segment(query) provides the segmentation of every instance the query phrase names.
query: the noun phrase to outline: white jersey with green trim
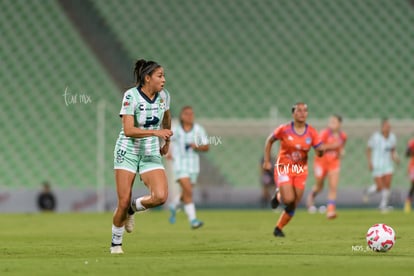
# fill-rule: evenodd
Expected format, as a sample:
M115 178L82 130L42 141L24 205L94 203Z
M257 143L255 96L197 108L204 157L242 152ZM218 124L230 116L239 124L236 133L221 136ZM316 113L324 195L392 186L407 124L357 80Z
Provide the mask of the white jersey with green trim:
M199 146L204 145L208 143L208 139L207 134L204 128L200 125L195 123L190 131L186 131L182 128L181 124L177 125L173 130L174 135L171 137L172 145L172 151L174 163L174 171L184 171L190 173L199 173L200 169L199 153L191 148L190 144L195 144Z
M371 160L373 167L378 169L389 168L393 169L392 150L396 148L397 141L396 136L391 132L387 138L383 136L383 134L378 131L373 134L370 138L368 142L368 146L371 150Z
M120 112L120 116L125 115L134 115L134 126L146 130L160 130L165 111L169 110L170 102L170 96L167 90L164 89L155 95L155 96L151 101L137 86L125 91ZM160 155L160 142L158 137L154 136L139 138L126 137L122 128L116 143L117 147L138 155Z

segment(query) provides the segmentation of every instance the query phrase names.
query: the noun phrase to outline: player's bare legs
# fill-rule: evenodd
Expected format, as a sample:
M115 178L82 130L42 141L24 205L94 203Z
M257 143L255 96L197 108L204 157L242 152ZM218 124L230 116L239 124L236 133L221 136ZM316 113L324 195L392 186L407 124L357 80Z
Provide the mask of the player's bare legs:
M406 199L404 207L404 212L408 213L411 212L411 207L414 194L414 180L411 181L411 186Z
M193 201L193 185L191 181L190 177L183 177L178 180L182 191L180 197L176 199L174 203L170 207L170 212L171 214L169 220L171 224L175 223L176 219L176 211L182 203L184 208L184 212L185 212L192 228L196 229L202 226L203 222L199 221L196 217L196 210L195 205Z
M112 235L111 252L118 254L123 253L121 246L122 246L122 239L125 228L125 222L128 215L128 211L130 204L132 188L135 178L136 174L125 170L116 169L115 174L116 186L118 198L118 204L113 216Z
M337 187L339 180L339 170L335 170L337 171L333 171L329 172L328 177L329 188L328 195L327 214L327 218L330 219L336 218L336 205L337 191Z
M278 221L274 230L274 235L277 237L283 237L285 236L282 230L285 225L289 223L295 212L296 207L300 202L304 193L304 189L300 189L288 184L279 186L280 201L284 203L285 207L286 206L284 210L280 216Z
M167 199L168 195L168 184L166 175L164 169L156 169L144 173L140 175L142 180L149 190L151 194L135 199L132 205L135 210L139 212L145 210L149 208L153 208L164 204Z
M314 213L316 211L316 207L314 205L314 201L316 196L322 191L324 183L324 177L316 177L315 180L315 184L312 188L312 190L309 194L307 200L307 206L308 210L310 213Z
M381 195L381 201L379 207L381 210L381 211L385 212L389 210L390 208L389 204L388 206L390 195L390 190L392 179L392 174L386 174L381 177L382 186Z

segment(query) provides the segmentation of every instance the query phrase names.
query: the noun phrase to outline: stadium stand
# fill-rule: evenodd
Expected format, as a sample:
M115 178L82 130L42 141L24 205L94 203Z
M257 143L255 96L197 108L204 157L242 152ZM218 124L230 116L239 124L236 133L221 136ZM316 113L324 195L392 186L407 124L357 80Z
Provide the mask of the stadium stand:
M411 30L414 23L414 10L408 1L367 0L333 1L326 0L306 1L279 1L219 0L201 1L125 0L120 2L105 0L91 0L97 16L102 17L105 23L101 28L109 28L126 50L131 60L141 57L157 60L166 67L167 86L172 94L172 110L175 117L183 104L192 104L212 135L222 135L213 129L216 124L233 118L248 121L244 128L253 128L264 121L266 125L255 135L230 134L223 137L223 144L213 148L206 157L234 187L246 187L258 185L258 163L266 135L270 132L269 121L274 125L289 117L291 103L301 99L310 105L310 118L323 120L333 112L342 113L346 122L363 118L375 120L383 116L388 116L396 120L412 119L414 55L414 38ZM48 0L43 1L5 0L0 3L0 29L2 34L0 75L2 90L0 113L3 119L0 185L11 187L34 187L46 179L62 187L90 187L96 184L96 123L97 103L104 99L107 104L105 134L106 185L112 185L113 177L111 168L113 143L119 130L118 112L122 89L117 87L66 16L56 1ZM361 128L348 125L353 132L348 143L341 184L358 187L371 183L364 156L366 136L357 135ZM64 95L65 91L77 96L77 103L67 104ZM406 181L401 169L395 180L396 185L404 186ZM409 135L400 136L399 151L401 154ZM79 103L81 95L91 99L92 103Z
M346 121L362 118L375 120L371 122L376 128L380 117L388 116L394 119L410 118L409 110L414 103L413 91L414 81L410 72L414 70L413 51L414 40L410 30L414 22L413 9L408 1L369 0L365 1L331 1L327 0L307 1L194 1L139 1L127 0L121 5L115 2L94 0L95 7L132 57L141 56L157 59L167 67L168 86L173 96L172 110L176 116L181 104L192 104L200 118L218 119L209 121L212 126L226 118L251 119L267 119L272 109L277 109L279 117L288 118L291 104L299 99L310 104L310 118L324 118L334 112L342 114ZM237 186L248 186L257 183L257 163L263 147L263 142L270 129L266 128L254 138L231 136L223 138L223 146L213 147L208 157L222 172L230 182ZM372 181L366 168L365 149L368 132L362 137L356 133L365 130L352 125L348 128L351 132L343 167L342 183L352 186L367 185ZM395 181L396 185L405 185L404 174L401 169ZM399 142L399 153L403 152L407 136L402 136Z
M202 118L266 118L270 109L274 106L285 113L295 100L307 101L312 108L312 117L325 118L334 109L348 118L377 118L385 115L394 118L407 118L406 112L414 102L406 98L412 94L414 81L410 74L414 68L411 28L414 22L413 9L408 1L369 0L365 1L331 1L327 0L307 1L222 1L218 0L206 1L143 1L125 0L120 6L118 2L94 0L95 6L132 57L143 56L159 60L167 67L169 86L176 102L193 104ZM383 105L391 95L395 104ZM177 114L177 104L173 109Z
M96 121L97 103L103 98L107 103L108 112L115 114L119 111L119 105L121 94L81 39L63 13L56 1L6 1L0 3L0 22L2 37L0 56L1 63L0 70L2 97L0 104L2 146L0 163L1 168L0 181L1 186L16 188L24 187L37 188L44 179L59 187L89 187L96 184ZM106 138L114 140L119 130L119 117L109 115L107 119ZM114 175L110 169L113 147L113 143L106 143L105 154L108 167L105 179L112 180Z

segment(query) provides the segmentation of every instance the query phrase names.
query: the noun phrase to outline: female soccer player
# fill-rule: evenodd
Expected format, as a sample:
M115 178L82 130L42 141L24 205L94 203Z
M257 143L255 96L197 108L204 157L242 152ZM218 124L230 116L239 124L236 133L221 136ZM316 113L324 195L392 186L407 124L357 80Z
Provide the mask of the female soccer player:
M122 241L124 230L131 232L134 226L134 213L161 205L166 201L168 194L167 178L160 157L168 152L170 137L174 134L171 130L171 118L169 109L170 101L169 93L164 88L165 83L164 68L156 62L141 60L136 61L134 73L136 77L137 86L125 91L120 112L122 119L122 129L116 142L114 153L114 165L116 185L118 197L118 205L113 216L111 254L122 254ZM149 195L140 197L131 201L132 186L137 172L141 179L150 191ZM160 148L159 139L163 139L166 143Z
M193 199L193 185L196 183L200 169L199 152L205 152L209 150L208 139L206 132L202 126L194 122L194 112L192 106L184 106L180 113L180 123L177 127L173 129L174 135L172 139L172 157L174 166L174 170L177 182L180 184L182 191L180 195L174 199L169 209L171 214L169 220L172 224L176 222L176 211L183 204L184 210L190 223L192 229L196 229L202 226L204 223L196 218L196 211Z
M397 164L399 163L398 155L395 149L396 147L396 136L391 131L391 126L388 119L383 119L381 123L381 131L375 132L369 139L366 153L368 161L369 168L372 173L375 183L368 188L365 192L365 197L377 192L381 191L381 200L379 208L382 212L386 212L392 208L388 204L390 193L390 189L393 172L393 161Z
M312 146L318 155L323 155L323 146L316 130L311 126L306 123L308 112L306 103L298 102L292 108L292 113L293 121L289 123L279 126L267 139L265 144L264 165L264 169L270 169L272 165L270 161L271 149L273 144L276 140L280 140L280 147L279 154L276 161L274 171L278 189L272 201L272 207L276 208L280 201L284 203L286 207L280 216L273 233L277 237L284 237L283 228L293 217L296 208L302 198L308 173L307 166L308 153Z
M316 183L313 187L311 192L308 197L307 203L308 211L313 212L317 209L314 205L314 200L317 194L322 191L325 178L328 177L329 188L327 210L327 218L332 219L336 218L336 205L337 185L339 180L340 164L340 159L344 152L344 148L347 138L346 134L341 129L342 117L339 115L332 115L329 120L327 128L320 132L320 137L324 145L325 152L322 157L315 156L314 165L314 171Z
M409 178L411 182L411 187L407 196L406 203L405 201L404 211L408 213L409 212L411 211L411 207L412 201L414 194L414 138L408 142L408 144L406 152L406 156L410 158L409 164L408 167L408 172Z

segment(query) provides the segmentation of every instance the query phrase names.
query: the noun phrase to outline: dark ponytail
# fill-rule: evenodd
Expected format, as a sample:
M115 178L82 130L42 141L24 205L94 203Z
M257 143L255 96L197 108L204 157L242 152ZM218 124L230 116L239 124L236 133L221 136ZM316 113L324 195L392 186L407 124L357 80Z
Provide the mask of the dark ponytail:
M143 59L138 59L135 64L134 73L136 80L136 84L139 86L143 86L145 83L145 78L146 74L151 76L155 69L156 69L162 66L157 63L158 62L151 61L147 61Z

